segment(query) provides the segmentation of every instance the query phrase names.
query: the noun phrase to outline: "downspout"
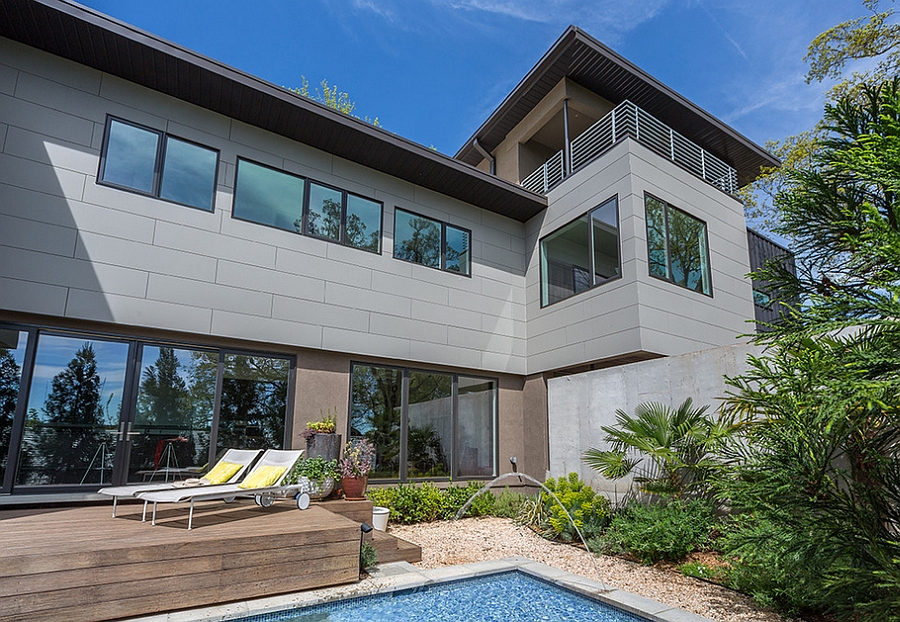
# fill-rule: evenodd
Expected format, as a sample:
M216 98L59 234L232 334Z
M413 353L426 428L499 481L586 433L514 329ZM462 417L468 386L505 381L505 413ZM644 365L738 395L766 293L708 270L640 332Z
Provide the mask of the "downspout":
M489 161L490 165L490 175L496 175L496 163L495 158L482 147L476 136L473 140L473 146L483 157Z

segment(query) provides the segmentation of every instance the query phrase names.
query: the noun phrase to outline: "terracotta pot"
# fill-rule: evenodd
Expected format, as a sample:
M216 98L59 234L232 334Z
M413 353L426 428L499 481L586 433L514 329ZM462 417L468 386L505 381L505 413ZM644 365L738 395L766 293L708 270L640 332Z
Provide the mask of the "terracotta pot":
M367 476L361 477L343 477L341 481L345 497L348 500L364 500L367 483Z

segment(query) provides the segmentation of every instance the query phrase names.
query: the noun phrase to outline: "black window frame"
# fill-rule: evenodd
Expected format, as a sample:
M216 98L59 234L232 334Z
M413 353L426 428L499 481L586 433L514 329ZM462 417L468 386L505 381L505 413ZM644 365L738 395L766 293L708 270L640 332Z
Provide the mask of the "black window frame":
M539 285L540 307L545 308L562 302L584 293L591 291L609 283L614 282L622 278L622 246L621 223L618 194L614 194L585 212L572 219L540 238L538 242L539 276L540 280ZM588 221L587 233L589 254L593 265L595 252L593 241L592 213L607 205L611 201L615 201L618 255L619 261L619 273L599 283L593 283L591 286L565 297L545 304L544 288L545 278L544 259L543 255L544 241L551 236L581 219L587 217Z
M394 364L351 360L349 369L350 383L348 399L346 438L350 441L364 437L351 435L352 429L353 395L353 371L355 367L372 367L392 369L401 372L401 395L400 454L398 478L372 478L371 483L402 483L430 481L439 482L449 482L460 479L469 480L491 480L499 475L499 409L500 387L499 377L486 376L475 373L468 373L438 369L431 369ZM452 394L450 449L450 475L435 477L408 477L407 459L408 453L409 409L409 378L411 373L441 374L451 376ZM492 402L492 434L491 445L493 453L493 475L462 476L457 474L459 467L459 377L486 380L494 383L494 393Z
M353 249L378 255L382 255L384 224L384 202L356 192L352 192L331 184L325 183L313 178L298 174L242 156L237 156L236 161L233 188L233 199L231 217L236 220L270 228L289 233L344 246ZM238 173L241 160L242 161L302 180L304 182L300 220L301 226L299 231L288 229L238 216L235 213L234 206L239 192L238 181ZM312 184L340 192L341 196L341 211L340 238L336 240L328 237L311 234L308 228L310 191ZM350 244L346 240L347 205L349 195L379 205L379 221L378 250L373 250Z
M675 285L680 288L706 296L714 299L714 292L709 240L709 227L707 221L703 220L651 193L644 192L644 201L645 230L647 245L647 257L648 273L650 277ZM674 210L698 222L702 223L704 232L705 257L709 291L697 290L677 282L672 276L672 260L670 250L671 246L669 238L669 210ZM666 265L668 277L664 277L653 273L651 269L650 252L650 219L647 214L647 201L649 197L665 206L664 217L666 244Z
M393 258L408 263L442 271L450 274L454 274L468 278L472 278L472 231L464 227L439 220L435 218L395 206L394 213L394 221L392 254ZM401 211L414 217L426 219L439 225L441 233L440 248L440 266L432 266L419 262L399 257L395 254L397 238L397 211ZM468 254L468 273L446 268L447 244L447 227L465 232L468 236L469 245Z
M213 147L164 131L108 114L106 118L100 157L96 179L98 185L113 188L156 199L169 203L210 213L215 213L216 193L221 162L221 151ZM209 208L200 207L160 196L164 172L164 165L168 140L169 137L207 150L216 153L216 163L212 183L211 203ZM109 181L104 178L106 170L109 143L113 121L155 134L158 138L158 142L154 162L154 169L150 192Z
M221 384L224 358L229 355L266 357L282 359L288 362L288 382L286 390L285 424L283 446L290 447L293 436L295 401L297 381L297 355L283 351L241 347L196 341L154 337L139 334L131 334L87 329L69 328L46 324L0 320L0 328L25 332L28 336L11 436L5 477L0 483L0 494L44 494L76 492L82 493L87 492L86 485L73 484L23 485L15 483L27 414L26 410L30 395L39 339L44 336L50 336L102 341L115 341L128 344L127 362L120 420L133 419L141 377L141 359L143 350L145 346L182 348L215 353L218 358L217 383L213 420L216 425L220 418ZM215 446L212 442L210 459L215 452Z

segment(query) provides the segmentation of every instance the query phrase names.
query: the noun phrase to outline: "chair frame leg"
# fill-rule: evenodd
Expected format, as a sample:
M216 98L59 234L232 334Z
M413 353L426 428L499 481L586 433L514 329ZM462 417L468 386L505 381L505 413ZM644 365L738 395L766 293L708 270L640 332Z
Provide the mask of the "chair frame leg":
M117 496L114 495L113 498L112 517L115 518L116 516Z

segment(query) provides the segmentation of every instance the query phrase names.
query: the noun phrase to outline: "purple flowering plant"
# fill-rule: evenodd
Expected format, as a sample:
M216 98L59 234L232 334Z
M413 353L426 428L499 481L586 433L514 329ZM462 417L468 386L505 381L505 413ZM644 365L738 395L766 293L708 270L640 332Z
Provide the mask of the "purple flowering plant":
M360 438L347 443L344 449L343 456L340 460L338 468L341 476L349 478L354 477L365 477L372 469L374 465L376 454L375 447L372 442L364 438Z

